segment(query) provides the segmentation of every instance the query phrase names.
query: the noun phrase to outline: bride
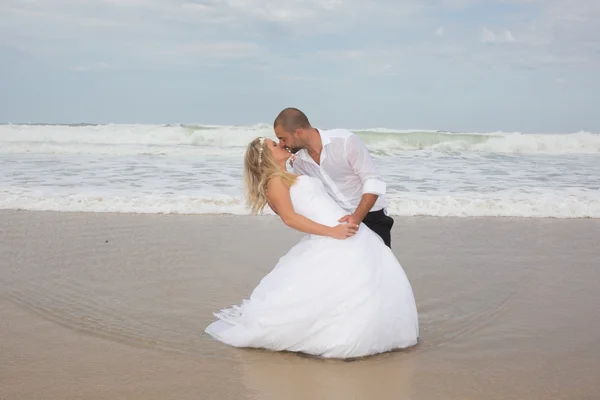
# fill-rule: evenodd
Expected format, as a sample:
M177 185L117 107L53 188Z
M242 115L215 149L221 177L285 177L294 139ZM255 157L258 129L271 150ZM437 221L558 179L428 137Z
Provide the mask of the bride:
M286 171L286 162L291 154L271 140L260 137L252 141L247 147L244 170L248 202L254 214L261 212L267 204L287 226L308 234L281 258L272 271L264 277L248 298L215 314L217 319L204 330L215 339L232 346L296 352L329 358L349 358L362 357L416 345L419 337L418 315L412 288L398 260L379 236L362 223L358 226L337 222L346 213L329 195L319 179L304 175L297 176Z

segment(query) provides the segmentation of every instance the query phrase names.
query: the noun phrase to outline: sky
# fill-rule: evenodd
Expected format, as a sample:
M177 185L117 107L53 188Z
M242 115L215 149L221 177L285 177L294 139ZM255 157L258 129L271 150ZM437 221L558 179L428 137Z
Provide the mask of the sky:
M0 121L47 123L133 123L166 124L187 123L241 125L271 122L282 108L290 106L301 108L316 127L431 129L467 132L514 132L563 133L583 131L600 132L600 0L93 0L0 0Z

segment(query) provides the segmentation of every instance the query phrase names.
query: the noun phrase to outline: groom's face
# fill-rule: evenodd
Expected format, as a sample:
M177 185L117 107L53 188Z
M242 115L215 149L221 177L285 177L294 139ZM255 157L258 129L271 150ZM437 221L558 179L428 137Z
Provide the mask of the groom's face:
M289 132L284 130L281 126L276 126L275 131L276 135L279 140L279 146L287 149L294 154L303 148L301 141L297 132Z

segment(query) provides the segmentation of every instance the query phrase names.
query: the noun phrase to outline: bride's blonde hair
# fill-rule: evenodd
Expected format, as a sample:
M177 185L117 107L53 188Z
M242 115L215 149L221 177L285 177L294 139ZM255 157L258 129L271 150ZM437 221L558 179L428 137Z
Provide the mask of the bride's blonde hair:
M246 192L246 200L253 214L261 213L267 203L267 185L270 179L279 176L286 185L290 186L296 181L296 176L290 173L286 170L282 170L276 163L270 150L264 145L265 137L259 137L249 143L246 152L244 160L244 173Z

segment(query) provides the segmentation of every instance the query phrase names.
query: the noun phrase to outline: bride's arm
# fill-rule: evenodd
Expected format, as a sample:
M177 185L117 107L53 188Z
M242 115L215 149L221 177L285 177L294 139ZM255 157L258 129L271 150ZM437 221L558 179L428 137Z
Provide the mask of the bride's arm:
M356 233L356 229L347 224L342 224L332 227L317 223L295 212L291 200L289 192L289 187L282 182L280 178L274 177L268 182L267 191L268 202L271 207L280 217L283 222L288 226L299 231L306 233L334 237L339 239L343 239L351 236Z

